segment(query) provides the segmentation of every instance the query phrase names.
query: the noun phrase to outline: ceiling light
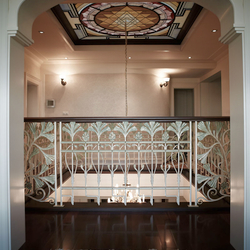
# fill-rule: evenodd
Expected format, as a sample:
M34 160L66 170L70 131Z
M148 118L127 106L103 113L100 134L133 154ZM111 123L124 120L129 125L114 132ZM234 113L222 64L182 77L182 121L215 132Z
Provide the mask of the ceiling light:
M45 33L43 31L39 31L40 35L41 34Z
M189 56L188 59L191 59L193 57Z
M66 56L65 59L68 59Z
M169 52L169 50L163 50L163 52Z
M128 57L128 59L131 59L131 57Z
M218 31L215 29L213 29L212 32L215 33Z

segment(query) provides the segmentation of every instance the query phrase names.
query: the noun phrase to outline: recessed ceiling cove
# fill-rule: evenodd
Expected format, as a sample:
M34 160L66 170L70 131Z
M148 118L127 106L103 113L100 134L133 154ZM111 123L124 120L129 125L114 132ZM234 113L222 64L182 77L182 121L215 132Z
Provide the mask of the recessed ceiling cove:
M52 9L53 12L71 38L75 45L94 44L124 44L125 34L127 35L129 44L180 44L202 9L200 6L190 2L121 2L117 3L86 3L60 4Z

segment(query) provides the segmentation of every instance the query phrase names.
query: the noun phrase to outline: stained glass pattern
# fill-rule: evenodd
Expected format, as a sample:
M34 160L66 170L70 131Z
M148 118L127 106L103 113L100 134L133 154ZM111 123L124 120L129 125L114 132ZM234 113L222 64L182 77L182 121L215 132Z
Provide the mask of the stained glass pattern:
M191 2L120 2L118 3L90 3L60 4L59 7L52 9L55 14L61 23L67 21L67 25L64 25L65 28L73 30L74 35L79 41L94 40L124 40L126 30L129 40L180 40L180 34L185 24L190 18L190 13L197 5ZM64 21L59 18L58 11L62 11ZM185 37L182 35L181 40Z

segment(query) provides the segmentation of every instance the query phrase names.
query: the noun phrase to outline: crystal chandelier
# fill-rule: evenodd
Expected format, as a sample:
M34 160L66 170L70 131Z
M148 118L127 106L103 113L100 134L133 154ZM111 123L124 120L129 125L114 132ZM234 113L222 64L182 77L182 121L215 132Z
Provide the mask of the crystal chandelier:
M142 195L139 194L139 188L138 184L137 187L135 191L128 188L132 185L127 182L128 178L127 177L128 171L128 167L126 166L127 169L126 174L125 182L122 186L124 187L124 189L120 189L118 185L119 184L116 184L116 188L112 193L112 197L108 199L108 203L125 203L123 204L130 203L140 203L145 202L145 198L144 194ZM131 21L132 20L127 19L125 14L124 18L124 22L125 40L125 115L128 116L128 111L127 84L127 66L128 62L127 61L128 57L127 52L127 27Z
M137 184L137 188L135 192L129 188L132 185L128 183L127 184L123 184L124 187L128 187L128 188L121 190L118 189L118 184L116 184L116 189L114 189L113 196L110 198L108 198L108 203L125 203L125 197L127 203L143 203L145 202L145 198L144 194L142 195L139 194L139 187Z

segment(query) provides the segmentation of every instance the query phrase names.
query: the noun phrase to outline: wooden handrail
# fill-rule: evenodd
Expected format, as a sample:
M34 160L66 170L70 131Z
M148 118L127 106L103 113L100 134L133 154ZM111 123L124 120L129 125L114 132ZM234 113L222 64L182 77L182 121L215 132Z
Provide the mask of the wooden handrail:
M230 116L210 117L201 116L197 117L172 117L168 116L170 117L30 117L26 117L24 118L24 122L62 122L66 123L70 122L87 123L91 123L101 121L101 122L114 123L126 121L131 122L135 122L139 123L152 121L161 122L165 122L186 121L184 122L191 121L230 121Z

